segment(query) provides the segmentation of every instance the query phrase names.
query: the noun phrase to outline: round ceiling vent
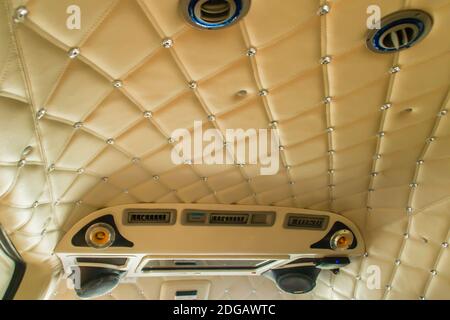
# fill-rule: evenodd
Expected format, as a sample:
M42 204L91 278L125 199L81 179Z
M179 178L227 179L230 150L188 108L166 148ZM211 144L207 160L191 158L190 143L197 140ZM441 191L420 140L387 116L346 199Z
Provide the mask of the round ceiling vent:
M410 48L425 38L431 30L433 23L431 16L426 12L418 10L407 10L394 13L382 19L381 24L381 29L377 30L372 30L369 34L367 40L367 45L370 50L379 53L389 53L396 52Z
M250 8L251 0L180 0L180 8L183 15L187 22L193 26L198 28L211 30L225 28L237 22L247 14Z

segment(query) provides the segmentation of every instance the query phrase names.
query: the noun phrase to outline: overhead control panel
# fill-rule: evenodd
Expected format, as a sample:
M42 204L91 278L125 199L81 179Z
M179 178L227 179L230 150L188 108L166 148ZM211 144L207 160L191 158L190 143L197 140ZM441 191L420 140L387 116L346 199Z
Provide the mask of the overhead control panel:
M80 296L90 298L92 294L110 290L124 278L172 276L253 276L264 275L275 281L281 289L293 293L303 293L314 287L316 277L322 269L338 269L350 263L351 257L364 255L365 249L363 239L357 227L347 218L333 213L290 208L254 206L181 204L170 205L154 204L141 204L108 208L98 211L84 218L70 229L55 249L62 262L67 275L76 276L77 272L88 276L80 276L84 284L77 292ZM98 277L104 277L112 281L102 290L90 287L96 283L104 283L108 281L98 281ZM286 286L282 283L301 277L302 288Z

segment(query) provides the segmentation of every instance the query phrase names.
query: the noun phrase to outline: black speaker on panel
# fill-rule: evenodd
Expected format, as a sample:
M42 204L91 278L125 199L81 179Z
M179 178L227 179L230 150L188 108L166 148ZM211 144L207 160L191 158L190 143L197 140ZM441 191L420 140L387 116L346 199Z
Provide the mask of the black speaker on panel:
M275 282L280 289L287 293L296 294L305 294L312 291L316 287L316 283L318 275L320 274L321 270L313 266L303 266L299 267L296 267L279 269L275 269L268 272L264 275Z
M330 270L333 272L339 272L340 269L350 264L350 259L347 257L325 257L323 258L301 258L279 269L274 269L264 273L264 276L275 282L280 289L287 293L296 294L305 294L311 292L316 286L316 282L319 275L322 270Z
M70 278L71 278L74 284L76 294L83 299L92 299L100 297L113 291L119 284L125 272L123 271L116 270L98 267L78 267L73 273Z

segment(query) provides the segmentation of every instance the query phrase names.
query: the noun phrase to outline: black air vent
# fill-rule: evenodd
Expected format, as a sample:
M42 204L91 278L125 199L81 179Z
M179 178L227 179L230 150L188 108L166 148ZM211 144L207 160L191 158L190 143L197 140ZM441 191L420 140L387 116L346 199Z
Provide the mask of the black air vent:
M304 214L305 215L295 214L289 214L286 218L285 224L285 228L295 229L316 230L325 230L328 226L329 216L308 215Z
M138 214L133 214L129 215L129 223L149 224L158 223L169 223L170 221L170 213L160 213L142 214L136 213Z
M212 211L186 210L183 215L183 224L188 225L204 226L213 225L220 226L218 225L227 226L242 226L265 227L273 226L275 219L275 212L240 212Z
M127 210L125 213L125 223L128 225L170 225L175 223L176 217L176 210Z
M201 19L210 23L220 23L224 21L230 17L231 11L231 2L224 0L210 0L200 5Z
M187 23L197 28L211 30L215 30L227 27L236 23L245 16L249 11L251 3L251 0L179 0L179 8Z
M244 225L248 223L249 219L249 215L247 214L211 214L210 217L210 223L212 224L233 225Z
M380 43L384 48L393 50L397 48L397 50L409 45L418 35L420 31L416 25L412 24L403 24L389 30L384 34L380 40Z
M433 23L431 16L425 12L418 10L407 10L394 13L382 19L381 24L381 29L371 30L367 38L367 45L370 50L379 53L391 53L407 49L418 43L425 38L431 30Z

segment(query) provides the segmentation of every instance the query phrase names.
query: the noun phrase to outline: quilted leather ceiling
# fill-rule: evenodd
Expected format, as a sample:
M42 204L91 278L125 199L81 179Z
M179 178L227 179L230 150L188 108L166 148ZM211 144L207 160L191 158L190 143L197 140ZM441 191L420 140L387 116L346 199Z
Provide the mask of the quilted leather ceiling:
M331 11L322 17L316 13L324 0L254 0L249 14L244 21L230 28L213 32L199 31L188 26L177 13L178 0L1 0L0 10L0 220L25 259L31 262L54 262L53 249L65 231L77 220L101 207L142 202L174 203L178 202L260 204L329 210L347 216L358 224L366 239L369 253L337 276L326 273L312 297L328 299L450 299L450 256L448 247L450 220L450 119L448 115L450 76L450 0L329 0ZM276 120L284 147L281 156L284 167L276 176L259 176L257 167L172 165L169 156L173 146L167 141L175 128L192 128L195 120L204 120L206 127L227 128L266 128ZM406 8L423 9L434 17L434 29L420 45L399 54L381 55L370 52L365 46L367 7L376 2L384 15ZM79 5L82 12L82 30L69 30L65 27L68 5ZM367 269L372 264L382 268L380 290L369 290L366 285ZM14 23L12 17L18 5L27 5L30 13L23 23ZM82 54L70 60L68 51L78 46ZM173 39L173 47L165 48L162 41L167 38ZM320 64L323 56L332 57L331 64ZM257 48L256 55L248 57L248 48ZM236 95L241 89L249 93L245 96ZM121 80L122 87L114 87L115 80ZM393 66L400 66L399 72L391 73ZM392 108L381 110L387 102Z

